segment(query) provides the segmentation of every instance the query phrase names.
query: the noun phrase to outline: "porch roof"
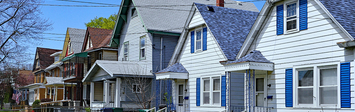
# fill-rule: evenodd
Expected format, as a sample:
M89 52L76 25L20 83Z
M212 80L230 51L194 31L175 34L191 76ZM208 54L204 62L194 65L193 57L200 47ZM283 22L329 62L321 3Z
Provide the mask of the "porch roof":
M44 85L49 85L60 84L64 84L63 78L61 77L45 77L45 80L46 84Z
M221 62L225 67L226 71L242 71L250 69L258 70L269 71L273 71L273 67L274 63L268 60L264 57L260 51L254 50L250 52L250 53L243 57L237 60L231 61L225 61Z
M100 68L110 76L105 78L124 77L132 77L136 76L149 77L153 77L153 75L154 74L150 73L151 67L151 65L145 62L138 62L120 61L111 61L101 60L97 60L87 73L82 81L84 82L93 80L90 78L94 76L95 76Z
M156 73L156 79L188 79L188 72L181 63L176 63Z

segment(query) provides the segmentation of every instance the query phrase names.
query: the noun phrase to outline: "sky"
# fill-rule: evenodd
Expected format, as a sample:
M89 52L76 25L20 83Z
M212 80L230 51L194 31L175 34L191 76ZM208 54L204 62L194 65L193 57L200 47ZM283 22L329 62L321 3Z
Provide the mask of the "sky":
M43 4L62 5L76 5L76 6L50 6L44 5L41 7L42 17L49 20L52 24L52 29L46 32L44 36L45 39L39 40L41 44L30 46L28 50L29 54L32 54L33 60L36 51L36 47L42 47L47 48L58 49L62 50L64 42L65 34L68 27L73 28L86 29L85 23L89 22L96 17L108 17L113 14L117 14L119 10L119 7L76 7L78 5L93 6L103 6L98 4L86 3L81 3L84 2L105 3L106 4L114 4L121 5L121 0L45 0ZM259 1L257 2L253 2L260 11L265 2L263 1ZM249 0L238 0L241 1L251 1ZM53 33L57 35L49 34L47 33ZM34 62L31 59L30 62ZM75 1L80 1L76 3Z

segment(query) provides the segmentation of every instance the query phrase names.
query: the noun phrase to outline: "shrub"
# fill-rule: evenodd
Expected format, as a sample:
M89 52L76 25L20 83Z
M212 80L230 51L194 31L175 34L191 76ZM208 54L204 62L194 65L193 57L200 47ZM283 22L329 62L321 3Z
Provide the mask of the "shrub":
M33 108L37 108L40 107L40 102L42 101L38 100L35 100L32 105Z

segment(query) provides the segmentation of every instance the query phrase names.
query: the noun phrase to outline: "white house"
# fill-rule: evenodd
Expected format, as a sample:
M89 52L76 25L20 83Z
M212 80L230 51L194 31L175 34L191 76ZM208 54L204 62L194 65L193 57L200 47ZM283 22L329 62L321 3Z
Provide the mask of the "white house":
M234 73L230 76L220 61L234 60L258 15L258 11L253 3L239 2L237 5L246 7L235 9L194 3L191 9L190 14L185 25L185 29L180 37L179 42L175 50L172 58L170 62L170 66L156 73L156 78L159 80L168 79L173 80L173 101L178 112L184 112L188 111L195 112L204 112L209 111L214 112L229 111L232 107L237 109L233 110L237 112L239 107L241 112L244 107L244 78L243 73Z
M355 4L353 1L335 0L268 0L261 11L257 19L236 58L241 59L246 56L250 52L255 50L260 51L265 58L273 63L273 67L271 71L267 70L264 82L265 85L264 92L266 98L265 103L268 107L273 107L275 111L291 111L295 112L304 111L310 112L329 111L345 112L346 111L354 111L354 56L354 39L355 35L354 14L354 8ZM229 62L224 63L226 70L233 71L241 67L242 63Z

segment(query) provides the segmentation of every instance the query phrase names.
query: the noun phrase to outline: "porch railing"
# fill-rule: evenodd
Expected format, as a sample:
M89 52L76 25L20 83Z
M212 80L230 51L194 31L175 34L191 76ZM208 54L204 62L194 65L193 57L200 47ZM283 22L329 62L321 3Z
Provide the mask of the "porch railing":
M96 102L92 102L91 108L94 110L99 110L103 108L111 108L115 107L113 102L107 103L98 101Z
M270 111L274 108L272 107L265 107L255 106L248 108L250 107L242 106L232 106L230 107L231 111L232 112L272 112Z

